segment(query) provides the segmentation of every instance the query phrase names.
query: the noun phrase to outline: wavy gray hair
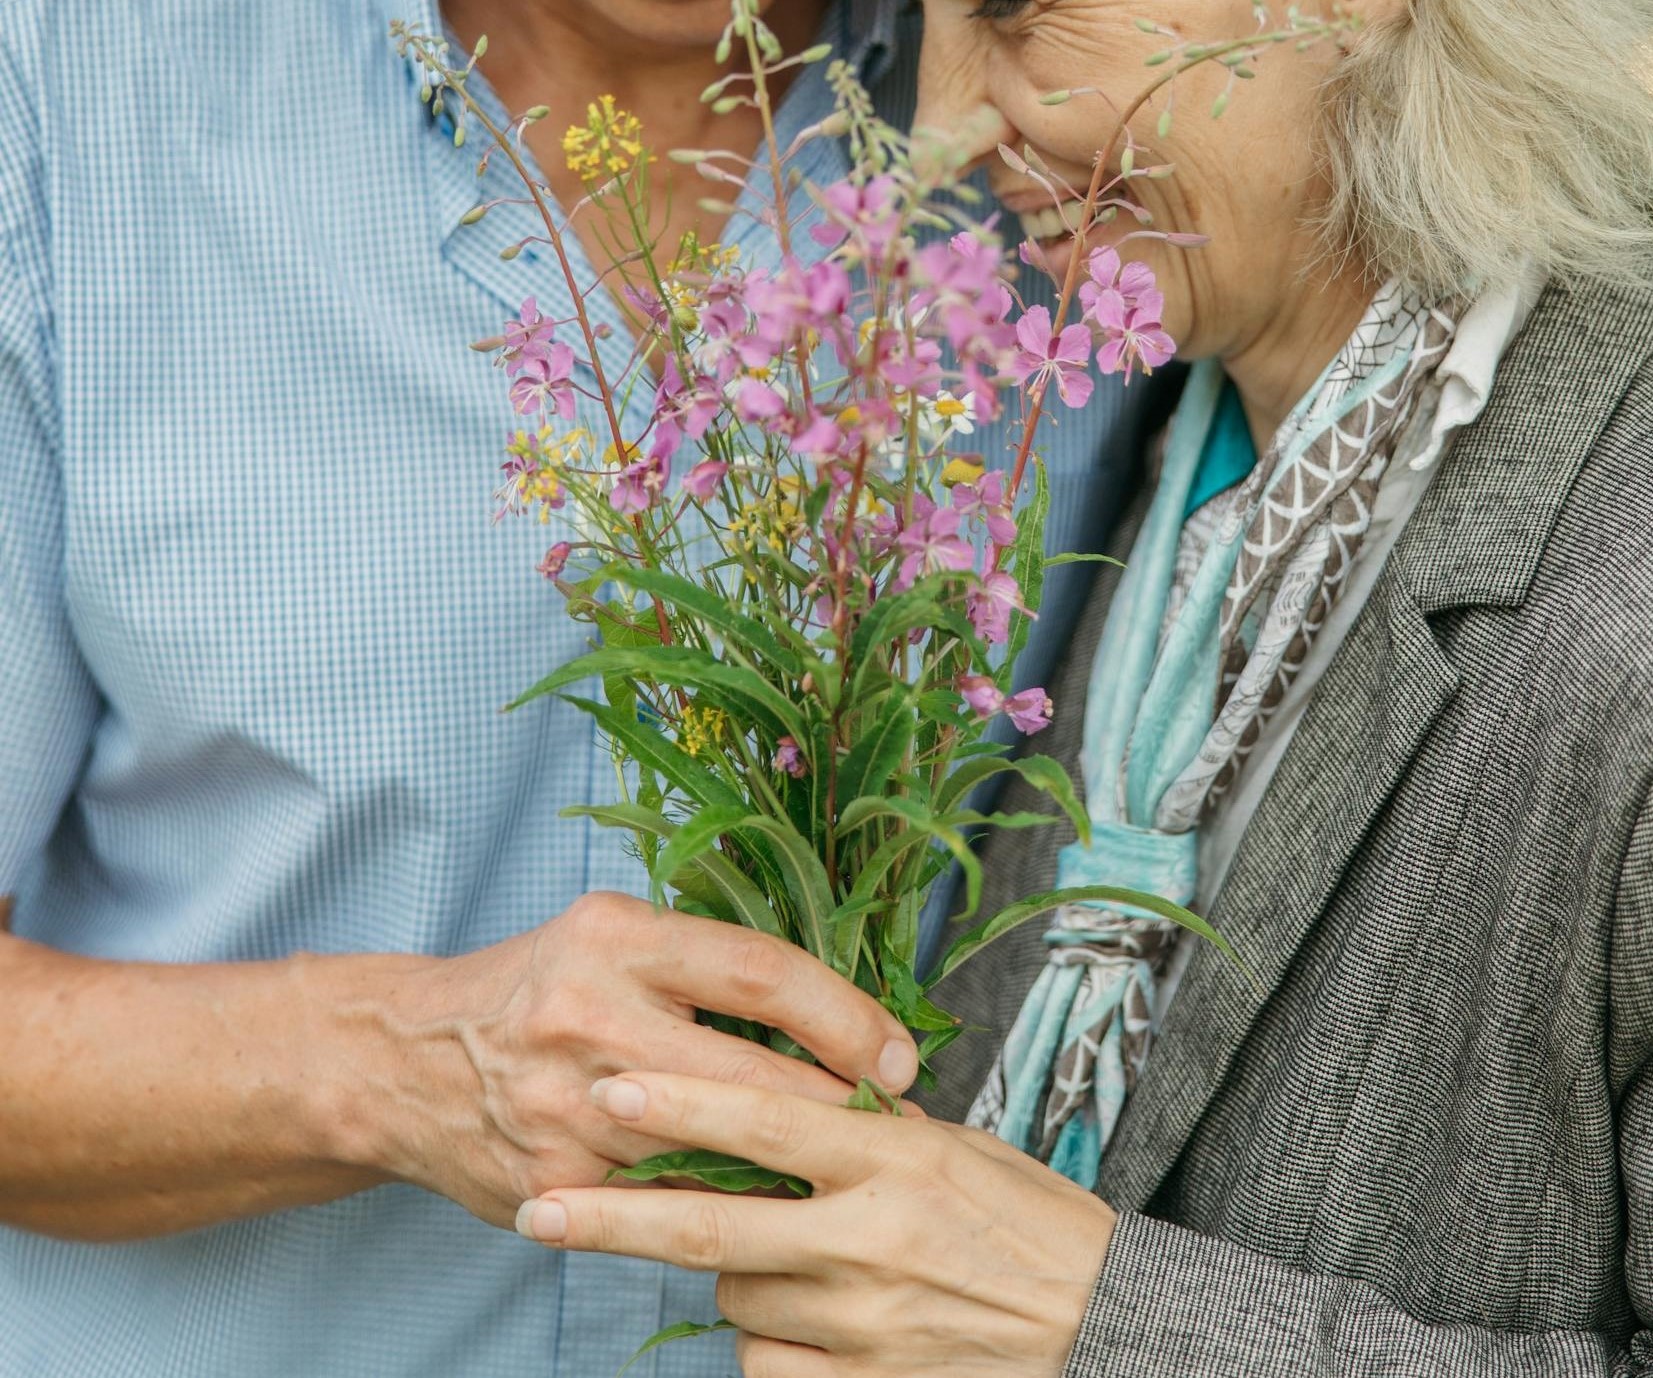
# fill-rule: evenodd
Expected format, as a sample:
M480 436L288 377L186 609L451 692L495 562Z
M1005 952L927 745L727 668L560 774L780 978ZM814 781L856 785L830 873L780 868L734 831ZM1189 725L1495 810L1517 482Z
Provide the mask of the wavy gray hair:
M1332 192L1321 223L1329 253L1361 260L1379 280L1393 275L1443 297L1470 284L1511 280L1525 262L1560 280L1653 281L1653 6L1646 0L1408 0L1406 15L1360 32L1329 82L1321 139Z

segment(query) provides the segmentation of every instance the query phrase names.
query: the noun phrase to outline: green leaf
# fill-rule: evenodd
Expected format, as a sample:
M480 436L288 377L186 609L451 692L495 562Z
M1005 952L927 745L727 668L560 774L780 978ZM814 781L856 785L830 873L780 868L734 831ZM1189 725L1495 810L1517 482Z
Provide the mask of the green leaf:
M588 714L608 736L622 744L628 754L642 766L654 771L694 801L704 806L739 805L743 802L739 794L684 751L655 726L638 721L635 712L572 695L559 696Z
M764 1190L784 1189L799 1197L809 1197L814 1189L808 1181L733 1156L703 1149L683 1149L652 1156L631 1167L613 1169L605 1180L612 1183L616 1178L648 1183L664 1178L687 1179L730 1194Z
M602 575L607 579L659 599L673 607L693 614L697 623L717 631L728 645L750 658L762 656L794 680L802 676L802 662L795 652L781 645L771 629L755 619L743 614L727 594L712 591L683 577L658 569L617 562L605 568Z
M931 835L925 830L907 828L884 840L860 868L851 894L834 912L832 919L834 946L830 965L848 979L854 978L868 915L889 904L878 892L887 875L915 848L928 848L932 843Z
M962 828L971 827L993 827L1014 830L1055 825L1063 820L1056 814L1027 811L982 813L974 810L962 810L946 816L941 821L948 825Z
M902 1114L899 1099L869 1079L862 1078L854 1091L845 1103L845 1108L876 1113L889 1113L898 1117Z
M1046 558L1044 562L1045 568L1077 563L1103 563L1124 569L1125 565L1123 561L1105 554L1095 553L1065 552Z
M744 819L748 811L744 805L723 805L703 809L678 825L656 859L651 875L655 902L663 904L666 881L679 869L700 863L730 828Z
M916 829L940 842L955 858L966 873L968 913L973 913L979 902L982 884L981 863L961 833L938 820L930 811L914 801L896 796L865 795L850 804L841 814L837 832L842 837L876 819L888 816L897 819L910 828Z
M742 925L786 940L787 935L764 894L727 858L709 850L688 863L701 870L718 890ZM563 810L564 817L589 817L602 826L627 828L640 833L650 833L669 842L679 826L657 813L634 804L617 803L603 806L575 806Z
M1178 924L1211 942L1255 982L1250 970L1228 942L1204 919L1183 907L1150 893L1112 886L1087 886L1044 892L1011 905L956 940L942 959L930 984L940 980L989 943L1027 921L1053 911L1067 904L1092 903L1139 908Z
M1090 819L1065 768L1053 758L1045 755L1028 755L1009 759L980 757L965 762L948 776L936 798L937 811L945 816L980 783L999 774L1013 772L1051 798L1069 818L1081 840L1088 842L1090 835Z
M919 1045L919 1054L921 1067L926 1067L931 1059L967 1031L967 1026L960 1022L956 1022L952 1027L935 1031L927 1035Z
M1012 545L1007 571L1016 579L1023 603L1029 612L1013 612L1007 648L998 678L1002 689L1007 689L1016 664L1027 642L1034 614L1038 612L1043 597L1043 574L1045 562L1044 533L1050 502L1048 479L1042 459L1035 455L1033 459L1034 491L1029 504L1016 517L1018 530L1017 539Z
M697 1337L718 1332L736 1330L735 1326L729 1321L721 1319L713 1323L707 1324L685 1321L672 1324L659 1331L645 1342L616 1374L614 1378L620 1378L643 1357L660 1346L679 1340Z
M903 693L893 694L886 699L872 725L860 728L854 745L839 768L839 798L852 802L867 794L883 794L890 778L901 765L912 743L915 728L914 691L910 689Z
M759 814L748 814L732 831L756 831L774 841L776 858L786 878L788 891L798 916L805 926L804 936L809 940L801 944L820 960L827 960L831 945L831 920L834 907L831 886L824 865L812 845L789 824Z
M570 661L507 706L508 711L576 684L592 676L620 675L644 681L693 689L729 713L740 723L767 728L774 736L791 735L802 741L807 735L805 721L797 706L752 668L726 663L707 652L690 647L656 645L644 647L604 647Z
M881 596L859 621L851 642L851 659L857 668L849 696L852 704L866 696L869 677L888 673L887 658L874 654L881 647L887 648L921 628L941 627L983 655L985 651L968 620L958 609L947 606L943 600L963 587L963 575L938 573L919 580L909 589L899 594Z

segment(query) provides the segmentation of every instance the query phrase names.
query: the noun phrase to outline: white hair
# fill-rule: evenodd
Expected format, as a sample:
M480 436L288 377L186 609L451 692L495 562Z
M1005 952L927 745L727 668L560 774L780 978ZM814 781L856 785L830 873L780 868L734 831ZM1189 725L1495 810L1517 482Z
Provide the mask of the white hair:
M1510 281L1527 265L1561 281L1653 281L1653 5L1647 0L1408 0L1405 14L1357 33L1327 87L1320 143L1332 191L1320 222L1328 252L1360 261L1379 280L1393 276L1441 296L1489 282Z

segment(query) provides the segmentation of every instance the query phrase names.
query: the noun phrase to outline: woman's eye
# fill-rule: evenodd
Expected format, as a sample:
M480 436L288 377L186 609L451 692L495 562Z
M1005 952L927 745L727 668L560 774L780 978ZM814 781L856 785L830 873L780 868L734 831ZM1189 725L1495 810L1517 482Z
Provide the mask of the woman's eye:
M989 20L1003 20L1018 17L1028 6L1031 0L983 0L971 14L970 18Z

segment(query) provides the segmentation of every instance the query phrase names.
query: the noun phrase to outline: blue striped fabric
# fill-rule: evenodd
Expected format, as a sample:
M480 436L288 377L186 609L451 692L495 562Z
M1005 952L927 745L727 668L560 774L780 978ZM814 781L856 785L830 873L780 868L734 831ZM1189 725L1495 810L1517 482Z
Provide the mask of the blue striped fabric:
M455 233L456 217L475 200L474 159L433 129L384 33L389 17L436 18L416 0L0 0L0 500L0 894L15 892L19 933L73 952L174 961L274 958L297 949L464 951L539 923L591 887L638 889L638 874L614 837L557 817L564 805L613 797L611 767L584 718L554 703L505 718L497 707L583 643L533 566L557 528L489 523L489 494L510 414L496 372L466 348L532 292L550 312L567 312L549 263L498 260L503 222ZM657 1324L712 1311L710 1280L630 1261L559 1258L410 1187L388 1187L333 1204L144 1244L91 1248L0 1230L0 1374L78 1378L330 1378L528 1374L605 1378ZM1122 394L1109 385L1050 442L1060 544L1094 548L1114 511L1116 482L1102 443L1122 414ZM644 1378L721 1378L734 1367L723 1340L671 1347L635 1370ZM840 18L863 57L885 64L894 11L868 5ZM889 110L910 106L915 52L910 35L878 87ZM788 97L789 128L823 115L828 94L817 75ZM627 350L618 313L599 295L614 361ZM809 176L829 180L842 152L821 144ZM1047 661L1062 618L1041 629Z

